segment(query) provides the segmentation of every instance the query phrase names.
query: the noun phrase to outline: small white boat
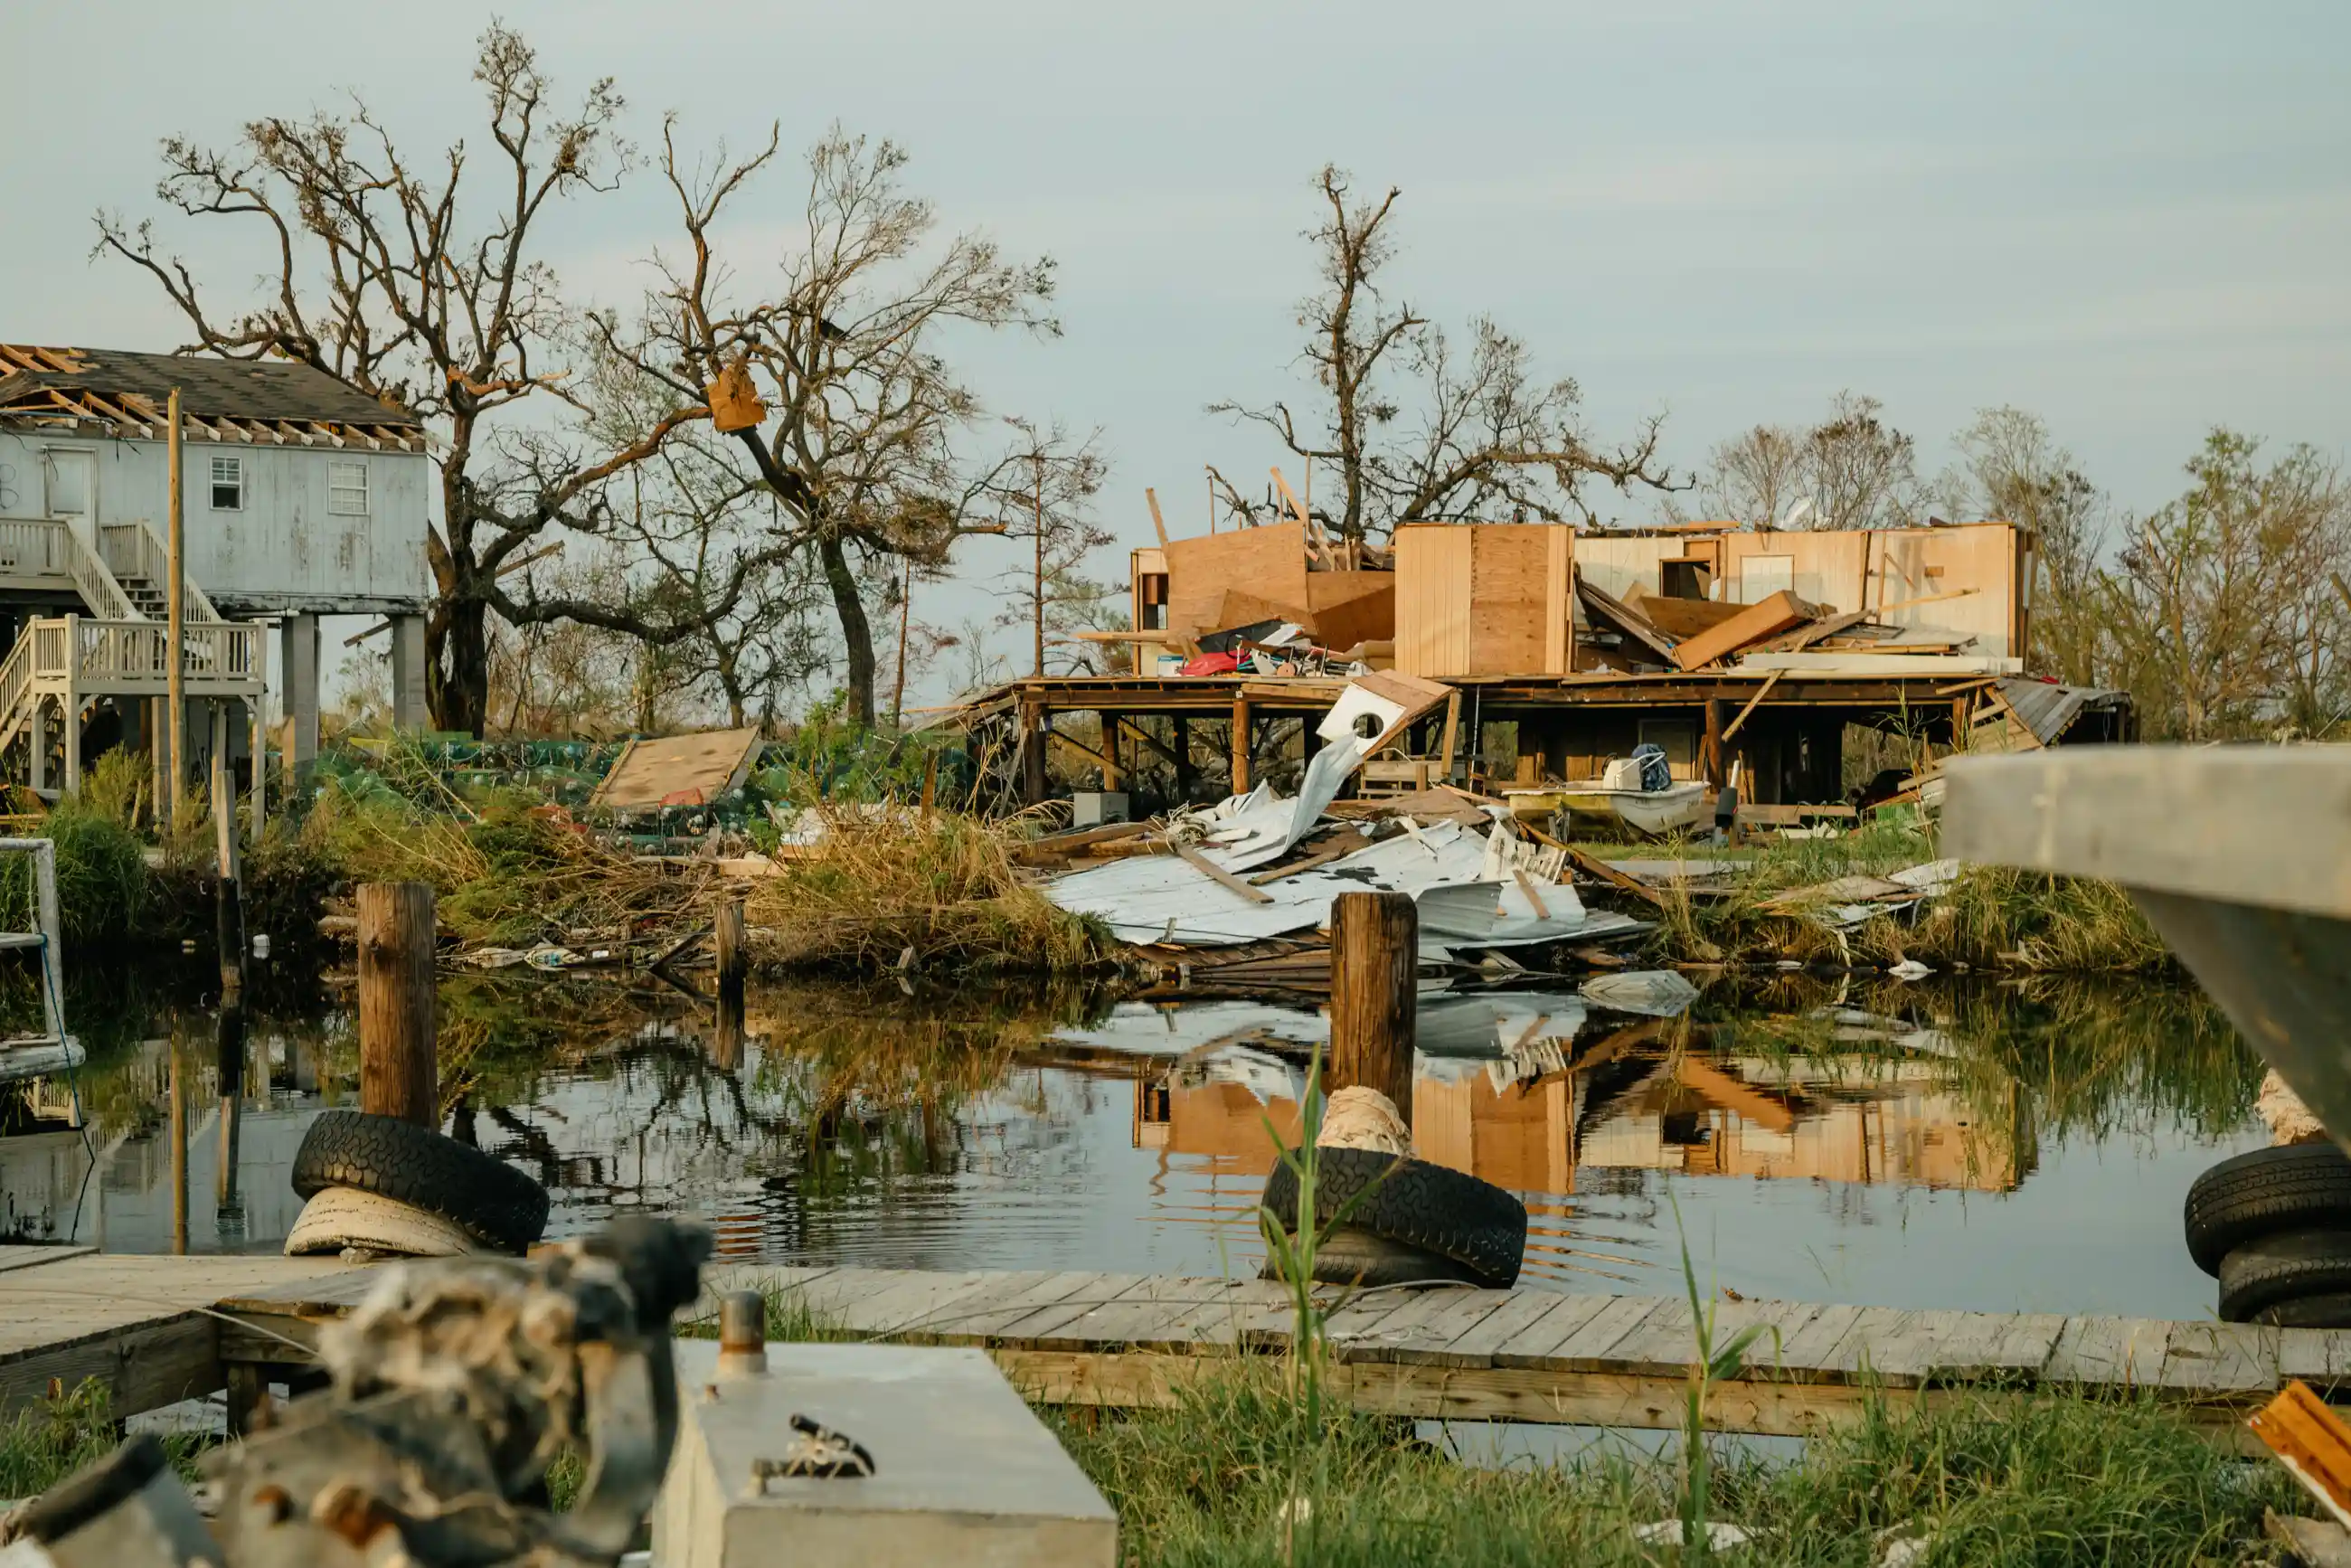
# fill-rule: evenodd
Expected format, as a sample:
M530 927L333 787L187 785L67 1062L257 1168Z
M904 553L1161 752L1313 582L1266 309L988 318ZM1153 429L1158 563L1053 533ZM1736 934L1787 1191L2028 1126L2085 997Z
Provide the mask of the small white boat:
M1660 790L1616 788L1593 780L1534 789L1505 790L1505 798L1516 818L1541 820L1562 810L1597 828L1617 825L1650 836L1664 836L1677 831L1691 830L1711 822L1714 793L1703 780L1677 781Z

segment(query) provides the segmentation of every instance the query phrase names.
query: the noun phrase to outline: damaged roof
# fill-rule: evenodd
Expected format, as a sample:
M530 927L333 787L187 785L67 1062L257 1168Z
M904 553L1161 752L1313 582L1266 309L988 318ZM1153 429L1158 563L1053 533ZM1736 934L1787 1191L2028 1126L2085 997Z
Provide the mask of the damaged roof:
M2022 677L2001 680L1995 686L2001 699L2043 746L2055 745L2085 711L2130 704L2129 693L2114 689L2071 686Z
M278 361L247 361L121 350L0 344L0 420L47 423L98 421L124 433L160 438L172 390L181 390L183 414L197 437L242 442L326 441L423 450L424 423L408 410L379 401L310 366Z

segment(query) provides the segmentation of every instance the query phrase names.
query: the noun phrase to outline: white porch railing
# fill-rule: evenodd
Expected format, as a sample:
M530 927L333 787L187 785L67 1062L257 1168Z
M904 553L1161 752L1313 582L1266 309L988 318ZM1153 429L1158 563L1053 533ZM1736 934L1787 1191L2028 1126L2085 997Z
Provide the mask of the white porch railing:
M66 567L82 598L101 619L110 621L137 621L143 619L102 559L68 528L65 531Z
M113 688L159 688L168 683L170 638L163 623L140 619L91 619L79 617L34 620L26 637L32 654L24 684L69 685L78 691L94 695ZM220 622L184 628L185 677L191 684L256 685L262 679L264 623ZM0 665L0 696L6 695L7 667Z
M67 553L71 542L69 525L40 519L0 519L0 572L34 576L63 576L68 574Z
M129 576L146 580L167 591L170 575L168 548L148 522L140 521L100 526L100 552L109 569L118 578ZM185 579L183 609L187 622L218 622L222 618L201 589L192 579Z

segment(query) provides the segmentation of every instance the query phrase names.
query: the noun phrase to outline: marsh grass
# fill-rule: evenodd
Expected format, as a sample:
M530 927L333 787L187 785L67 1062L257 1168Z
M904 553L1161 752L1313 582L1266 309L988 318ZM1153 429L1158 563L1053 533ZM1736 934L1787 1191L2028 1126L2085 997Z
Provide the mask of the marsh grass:
M756 928L755 957L765 968L872 970L898 967L903 957L922 970L989 973L1103 971L1114 966L1117 945L1100 924L1055 907L1017 872L1008 850L1029 831L1025 821L992 822L956 813L905 810L871 814L820 807L827 829L821 855L781 862L778 873L756 884L746 913Z
M1911 959L1942 969L1956 966L2027 973L2161 974L2177 967L2160 939L2122 889L2109 883L1977 865L1963 866L1957 883L1912 919L1880 915L1850 931L1833 931L1802 915L1763 908L1775 896L1850 875L1880 876L1939 858L1933 837L1904 823L1875 822L1840 838L1763 841L1736 852L1750 862L1730 882L1728 896L1694 895L1680 886L1667 891L1663 909L1638 911L1656 923L1648 947L1660 961L1755 966L1790 960L1811 965L1888 967ZM1680 840L1654 852L1663 858L1684 858L1694 847Z
M93 1376L71 1390L24 1409L0 1424L0 1500L31 1498L111 1452L118 1445L108 1385ZM176 1435L163 1439L166 1451L183 1478L193 1479L195 1457L209 1444L202 1437Z
M1929 1538L1926 1564L2213 1564L2240 1563L2257 1543L2264 1507L2303 1511L2294 1484L2273 1467L2235 1461L2173 1416L2150 1405L2058 1397L2014 1404L1988 1394L1923 1410L1890 1396L1853 1425L1813 1439L1799 1458L1774 1461L1732 1447L1715 1458L1709 1486L1714 1515L1758 1533L1727 1561L1765 1568L1793 1564L1864 1568L1877 1560L1882 1532L1899 1528ZM1675 1453L1646 1457L1597 1442L1555 1464L1470 1469L1416 1436L1413 1423L1326 1406L1309 1439L1320 1449L1311 1562L1378 1568L1420 1565L1651 1564L1697 1559L1632 1539L1635 1526L1682 1517L1684 1463ZM1279 1365L1243 1360L1226 1375L1180 1388L1173 1409L1123 1412L1045 1410L1045 1418L1119 1511L1124 1560L1142 1568L1226 1568L1284 1563L1299 1435Z

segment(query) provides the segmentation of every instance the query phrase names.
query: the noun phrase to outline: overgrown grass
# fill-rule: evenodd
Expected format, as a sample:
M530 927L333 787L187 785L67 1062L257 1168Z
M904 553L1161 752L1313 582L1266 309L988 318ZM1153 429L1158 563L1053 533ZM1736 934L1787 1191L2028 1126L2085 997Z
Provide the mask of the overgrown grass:
M1916 918L1884 915L1847 931L1833 930L1796 910L1763 907L1778 896L1847 876L1877 877L1939 857L1932 838L1907 825L1884 822L1834 839L1764 841L1736 852L1750 863L1727 882L1728 894L1693 894L1684 886L1667 890L1664 908L1641 912L1656 922L1650 953L1662 961L1757 966L1782 961L1889 967L1909 958L1943 969L1956 966L2037 973L2157 974L2175 967L2166 946L2125 893L2114 883L1972 864ZM1676 859L1690 852L1679 842L1650 852Z
M0 1427L0 1500L22 1500L36 1495L111 1452L118 1445L107 1385L92 1376L73 1390L21 1411ZM194 1479L194 1458L207 1444L204 1438L175 1435L163 1439L166 1450L184 1478Z
M1557 1465L1469 1469L1415 1436L1412 1423L1329 1407L1308 1439L1321 1449L1311 1552L1290 1556L1283 1523L1297 1473L1294 1410L1277 1364L1242 1360L1225 1375L1184 1388L1174 1409L1128 1412L1046 1411L1047 1420L1120 1511L1124 1560L1145 1568L1222 1568L1296 1562L1398 1568L1413 1564L1648 1564L1677 1561L1673 1547L1635 1542L1635 1527L1679 1517L1683 1470L1677 1455L1644 1458L1614 1445L1587 1448ZM2172 1415L2149 1405L2058 1397L2014 1403L1987 1396L1927 1410L1890 1398L1852 1427L1814 1438L1800 1459L1774 1462L1727 1447L1714 1459L1712 1515L1759 1533L1727 1562L1863 1567L1877 1560L1882 1531L1900 1528L1929 1539L1926 1564L2191 1564L2237 1563L2258 1539L2264 1507L2301 1510L2296 1489L2273 1466L2242 1467Z
M869 970L899 967L902 957L925 970L1079 973L1113 965L1116 945L1099 924L1058 909L1019 876L1008 853L1022 825L987 822L964 814L908 810L872 813L818 809L826 812L822 854L781 862L781 873L757 884L746 915L762 932L754 952L763 968Z

